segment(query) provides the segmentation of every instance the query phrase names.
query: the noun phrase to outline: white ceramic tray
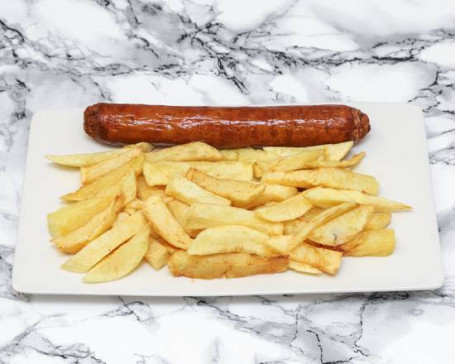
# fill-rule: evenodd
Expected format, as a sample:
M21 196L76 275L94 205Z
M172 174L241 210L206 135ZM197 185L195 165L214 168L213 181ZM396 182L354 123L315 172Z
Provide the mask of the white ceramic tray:
M389 104L359 103L354 105L370 115L372 130L365 140L355 146L354 151L367 151L367 157L356 170L376 176L381 185L380 195L413 205L414 211L394 214L391 226L396 230L397 244L395 253L388 257L344 258L339 273L333 277L325 275L317 276L303 275L290 271L285 273L233 279L195 280L181 277L177 278L172 277L166 267L157 273L145 264L126 278L117 281L99 284L83 284L81 275L62 271L59 267L67 257L58 252L50 242L46 224L46 215L60 206L59 196L77 188L79 184L79 175L77 170L62 168L54 165L45 159L45 155L93 152L108 149L86 136L82 127L82 109L77 109L39 112L32 118L18 237L13 274L13 288L19 292L45 294L108 295L173 296L197 295L202 296L346 292L387 291L433 289L442 286L443 276L440 249L430 177L423 117L419 108L405 104Z

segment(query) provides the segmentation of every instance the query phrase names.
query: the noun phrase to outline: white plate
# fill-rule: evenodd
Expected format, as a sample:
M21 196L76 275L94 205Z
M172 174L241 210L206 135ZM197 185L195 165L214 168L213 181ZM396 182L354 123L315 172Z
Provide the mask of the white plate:
M372 130L366 139L353 149L367 151L367 157L356 170L377 176L381 186L380 195L413 205L413 212L394 213L391 226L396 230L397 244L395 253L388 257L344 258L339 273L335 276L311 276L290 272L233 279L198 280L172 277L166 268L156 272L145 264L132 274L121 280L100 284L83 284L80 275L63 271L59 267L67 257L58 252L49 241L46 223L46 214L60 207L59 196L77 188L80 182L77 169L61 168L45 160L45 154L62 154L92 152L108 149L87 137L82 129L82 110L41 111L32 118L18 238L13 274L13 288L19 292L49 294L173 296L196 295L205 296L232 295L350 292L412 290L433 289L442 286L443 275L437 226L433 201L423 117L419 109L410 104L352 104L370 115Z

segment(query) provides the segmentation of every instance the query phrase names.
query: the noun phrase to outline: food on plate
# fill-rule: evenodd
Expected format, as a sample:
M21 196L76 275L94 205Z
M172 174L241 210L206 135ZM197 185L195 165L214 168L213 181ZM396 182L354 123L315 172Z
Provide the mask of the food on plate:
M191 230L195 230L199 231L216 226L229 225L243 225L262 232L268 235L280 235L283 231L283 225L279 223L270 222L257 217L254 211L244 209L230 206L200 203L193 203L188 212L186 220L186 227Z
M288 268L295 271L302 273L318 275L322 273L322 271L308 264L303 263L296 261L290 260L288 264Z
M212 177L205 173L194 168L190 168L186 174L186 178L206 190L230 200L233 206L241 207L249 205L265 191L266 187L264 184L257 184L245 181L239 181Z
M216 161L224 159L223 154L215 148L203 142L195 142L191 143L185 144L162 149L146 154L145 159L149 162L172 161Z
M392 254L395 248L396 241L394 229L381 229L379 230L374 230L361 232L351 240L340 246L341 249L344 255L353 256L386 256Z
M111 202L110 198L97 197L80 201L73 204L64 206L56 211L48 214L47 217L49 234L54 238L64 235L78 228L88 222L93 216L107 207Z
M140 175L137 179L137 198L143 201L144 201L149 197L152 195L157 194L163 195L164 193L164 188L163 188L159 186L149 186L146 181L144 175Z
M368 195L358 191L318 187L317 187L306 190L302 194L316 205L322 208L326 208L346 202L351 202L366 205L370 205L374 206L376 212L394 212L411 210L411 207L405 204L379 197Z
M296 219L304 215L307 211L311 209L312 203L308 200L301 194L299 194L286 200L277 203L271 206L262 207L255 210L255 214L261 218L267 220L267 221L278 222L288 221Z
M142 154L142 150L139 148L129 148L125 149L123 153L120 153L108 159L104 160L92 165L86 166L82 166L80 169L81 175L81 179L83 184L87 184L96 180L100 177L120 167L135 158Z
M155 195L150 197L146 200L142 211L150 223L153 228L162 238L175 247L182 249L187 249L193 241L189 235L185 232L183 228L173 216L161 196Z
M167 195L175 198L181 201L190 205L193 203L198 202L209 203L219 205L230 205L231 201L202 188L198 185L192 182L186 178L180 176L173 179L167 186L165 192Z
M263 193L254 199L246 208L252 209L257 207L266 205L272 202L280 202L290 198L298 194L299 192L297 188L295 187L284 186L276 184L270 184L260 182L265 185L265 189Z
M112 151L61 156L52 155L49 159L65 166L80 168L83 186L61 198L67 204L48 215L48 226L54 247L64 254L72 254L61 267L65 270L84 274L83 283L98 283L123 278L144 262L151 266L150 274L167 266L172 275L203 279L240 277L291 270L296 274L333 275L339 271L344 256L385 256L394 252L396 241L394 230L389 228L392 212L409 210L411 206L376 196L380 185L374 177L350 171L366 158L364 152L348 157L354 143L348 142L305 147L277 146L258 148L217 149L203 142L196 142L164 148L155 147L147 143L132 144Z
M331 161L340 161L346 156L353 146L354 142L352 140L346 142L334 144L317 145L309 147L305 147L306 150L322 149L324 152L324 160ZM299 147L284 147L281 146L277 147L264 147L263 150L267 152L275 154L281 157L284 157L296 154L301 154L303 148Z
M278 184L302 188L310 188L318 186L341 189L356 190L367 193L367 194L376 195L379 189L379 185L377 181L374 177L353 172L345 169L329 168L320 168L322 169L310 170L301 170L289 172L283 172L277 171L267 172L262 178L265 182Z
M339 205L334 206L323 211L314 217L297 232L293 235L291 240L290 247L291 250L297 247L305 242L305 241L314 230L315 229L327 223L341 215L351 210L357 206L353 203L346 202Z
M375 209L371 206L367 205L362 205L331 220L325 224L314 229L308 237L312 241L322 245L335 246L342 244L352 239L363 230L369 218Z
M391 221L391 216L392 216L390 212L376 212L372 214L371 214L364 228L364 230L378 230L386 228L390 223Z
M162 244L163 243L153 238L149 238L149 244L148 249L144 257L145 260L157 271L161 269L166 266L171 255L171 253L166 246Z
M181 276L192 278L210 279L217 278L232 278L249 276L257 274L276 273L286 271L288 263L288 257L284 256L279 256L261 257L256 255L243 253L235 253L217 254L201 256L191 255L184 251L178 251L171 256L168 262L169 269L172 275L176 277Z
M90 242L111 228L117 219L117 215L121 210L124 204L124 198L122 195L118 195L111 201L109 206L105 209L91 217L85 224L66 234L52 239L52 241L58 249L64 252L73 254L78 252Z
M282 171L291 171L305 168L306 165L310 163L324 158L324 150L322 149L315 148L313 149L305 150L300 152L300 153L282 157L273 160L265 161L258 161L255 163L263 163L269 170Z
M139 156L116 170L110 172L89 184L84 185L74 192L65 195L60 198L64 201L77 201L84 200L89 198L105 196L116 196L122 189L122 180L132 169L136 176L141 172L143 156Z
M328 274L335 274L338 270L341 264L343 253L336 251L319 247L316 247L306 243L303 243L291 251L289 256L291 260L310 265L311 266L319 270Z
M80 167L93 165L104 160L109 159L117 155L125 152L125 149L119 149L102 152L88 153L82 154L60 155L47 155L46 158L57 164L65 166L74 167ZM138 147L144 152L149 152L154 147L148 143L143 142L140 143L129 145L125 148L134 148Z
M111 229L107 231L92 241L81 250L66 261L62 266L63 269L69 271L82 273L86 272L102 259L116 248L125 242L147 225L144 217L142 213L138 211L134 214L124 219Z
M216 147L236 148L241 147L276 146L300 147L360 140L370 131L369 117L357 109L343 105L290 106L236 107L171 106L157 105L117 104L99 103L86 108L84 115L84 130L88 135L101 142L115 144L145 142L165 144L181 144L202 141Z
M308 161L300 157L304 153L296 154L270 161L257 161L252 167L256 177L262 177L267 171L283 171L288 172L297 170L308 169L331 168L348 168L353 167L360 163L367 154L363 152L355 155L349 159L337 161L338 160L326 160L321 158Z
M100 261L83 276L83 281L87 283L94 283L110 281L124 277L133 271L141 262L147 252L149 243L149 227L147 226L135 234L131 239L120 246Z
M249 181L253 180L253 165L251 162L237 161L203 162L184 162L162 161L163 162L149 163L144 163L143 171L147 184L150 186L164 186L171 182L175 177L184 176L188 172L190 168L194 168L216 178L234 179L241 181Z
M266 244L268 237L267 235L258 231L245 226L237 225L226 225L209 228L203 231L198 235L190 246L187 251L189 255L205 255L225 253L245 253L254 254L260 256L267 256L272 255L272 251Z

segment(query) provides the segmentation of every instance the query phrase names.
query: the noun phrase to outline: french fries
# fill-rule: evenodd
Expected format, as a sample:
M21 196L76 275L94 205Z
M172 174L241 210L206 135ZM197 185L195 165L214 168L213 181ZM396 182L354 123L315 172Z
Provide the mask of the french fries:
M171 161L216 161L224 159L223 155L215 148L203 142L195 142L191 143L185 144L157 150L147 153L146 160L150 162Z
M153 186L149 186L146 181L144 175L140 175L137 179L137 198L143 201L144 201L149 197L154 194L164 195L164 189L160 187Z
M291 155L284 157L278 159L273 161L263 162L264 169L268 170L281 171L291 171L298 170L304 168L306 164L316 161L323 158L324 154L324 150L321 148L317 149L311 149L303 151L300 153Z
M198 185L206 190L230 200L233 206L242 207L246 206L252 202L262 194L265 190L266 186L262 184L256 184L244 181L236 181L212 177L205 173L191 167L186 174L186 178Z
M184 177L176 177L168 184L165 193L185 203L190 204L199 201L203 203L209 203L221 205L229 205L231 204L230 200L226 199L211 192L202 188Z
M290 245L291 250L295 248L304 243L312 231L318 227L353 209L356 205L353 203L344 203L339 205L334 206L324 211L317 215L312 219L305 225L299 231L293 235Z
M312 203L308 200L300 194L278 203L271 206L260 208L255 210L256 215L266 220L274 222L279 222L293 220L298 218L305 214L312 206Z
M338 270L341 264L342 256L343 254L340 252L322 248L317 247L304 243L291 251L290 256L291 260L306 264L328 274L335 274Z
M109 205L111 201L109 198L96 197L94 198L80 201L73 204L64 206L56 211L47 215L48 229L53 239L66 234L78 228L83 225L88 221L96 214L104 209Z
M310 233L309 238L311 240L322 245L335 246L342 244L350 240L363 230L374 209L372 206L360 206L335 218L323 225L316 228Z
M275 184L265 184L265 189L263 193L258 196L248 205L243 207L250 209L260 206L265 205L271 202L278 202L283 201L292 197L298 194L298 189L294 187L284 186L279 185Z
M236 253L218 254L203 256L190 255L186 252L182 251L178 251L171 256L168 263L169 269L172 275L176 277L181 276L192 278L210 279L217 278L230 278L243 277L257 274L276 273L286 271L288 263L288 258L284 256L261 257L254 255L242 253Z
M161 161L163 162L144 163L143 171L146 181L149 186L161 186L166 185L179 176L184 176L190 168L194 168L206 173L210 176L217 178L221 178L240 181L251 181L253 178L253 167L251 162L239 161L202 162L185 162Z
M132 272L140 263L144 257L148 249L149 241L148 242L150 228L146 225L142 230L137 233L129 240L104 258L86 273L83 279L84 282L89 283L97 283L116 280L125 276Z
M273 223L262 219L256 216L254 212L249 210L230 206L198 203L194 203L190 208L187 215L186 224L187 229L198 231L213 227L227 225L239 225L246 226L264 233L268 235L280 235L283 231L283 225L280 223Z
M234 160L246 161L250 162L265 161L273 160L277 158L277 155L266 151L261 149L249 148L240 148L236 149L226 150L221 151L225 159Z
M253 181L253 163L246 161L220 161L218 162L189 162L191 167L200 170L213 177L220 178L229 179L239 181Z
M369 218L365 226L364 225L364 230L377 230L384 229L390 224L391 220L391 213L389 212L376 212L378 213L373 213Z
M183 229L171 213L161 197L157 195L153 195L146 200L143 207L143 212L155 231L166 241L170 244L181 249L187 249L191 244L193 240L191 238Z
M167 263L171 255L167 247L157 240L149 237L149 246L144 258L156 271L161 270Z
M292 155L301 153L305 150L320 149L324 150L325 159L331 161L339 161L345 157L351 149L353 145L352 141L342 143L322 145L309 147L265 147L263 148L265 151L273 153L279 156L284 157Z
M340 246L344 255L351 256L386 256L392 254L395 248L396 241L394 229L383 229L381 230L377 230L365 231L357 235L351 240Z
M352 142L299 148L289 147L245 148L219 150L201 142L152 150L153 146L147 143L140 143L107 152L46 157L51 161L64 166L80 168L82 185L78 190L60 197L67 205L49 214L47 218L49 231L55 248L64 253L73 255L61 266L64 270L85 274L81 280L86 283L97 283L119 279L131 273L144 261L155 271L167 266L171 275L205 279L242 277L257 274L282 272L288 270L307 275L337 274L344 256L386 256L394 252L396 241L394 230L388 228L392 212L411 210L409 205L375 196L380 186L374 177L350 171L366 157L364 151L345 159L352 146Z
M122 208L124 204L124 198L122 195L118 195L113 199L108 207L95 215L82 226L68 233L68 234L57 237L51 240L56 246L56 247L63 252L73 254L79 251L91 241L95 239L112 227L117 218L117 214Z
M245 253L254 254L260 256L266 256L271 255L271 251L266 244L268 237L267 235L256 230L240 225L228 225L209 228L201 232L195 239L187 251L189 255L205 255L225 253Z
M120 149L110 151L91 153L82 154L62 155L47 155L46 158L55 163L61 165L71 167L81 167L93 165L105 160L116 156L125 152L126 149L133 148L140 148L144 153L149 151L153 149L152 145L148 143L139 143L135 144L126 146L125 149Z
M322 271L308 264L303 263L296 261L290 260L288 264L288 268L295 271L302 273L313 274L317 275L322 274Z
M92 182L96 180L100 177L120 167L133 159L142 155L142 150L139 148L127 148L129 149L124 149L123 153L120 153L108 159L104 160L92 165L86 166L81 167L80 171L81 173L81 179L83 184L87 184Z
M178 200L173 199L173 200L167 202L167 206L174 217L184 230L190 235L189 230L186 229L186 221L188 212L190 207L186 204Z
M69 259L62 265L62 269L69 271L82 273L86 272L112 251L134 235L146 226L146 222L142 213L139 211L129 217L124 219L114 227L98 237Z
M376 212L394 212L411 210L411 207L405 204L379 197L367 195L358 191L318 187L314 187L303 192L303 195L310 200L316 205L322 208L325 208L337 205L341 203L350 202L365 205L373 205Z
M75 201L79 201L95 197L114 196L118 194L121 189L119 182L132 168L136 176L141 172L143 157L142 155L135 158L121 167L106 174L89 184L83 186L76 191L62 196L61 199L66 202Z
M115 156L123 152L120 148L119 150L110 151L84 154L62 155L47 155L46 158L51 161L57 164L70 167L80 167L92 165Z
M373 195L378 193L379 186L377 181L374 177L362 174L359 174L345 169L325 168L314 170L302 170L290 172L283 172L277 171L267 172L262 179L265 182L303 188L310 188L318 186L342 189L355 190Z

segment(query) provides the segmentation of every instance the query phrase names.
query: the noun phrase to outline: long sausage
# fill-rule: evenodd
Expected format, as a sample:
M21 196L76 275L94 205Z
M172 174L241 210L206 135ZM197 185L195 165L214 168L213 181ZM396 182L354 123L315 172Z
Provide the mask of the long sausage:
M204 107L122 104L99 103L86 108L84 115L84 128L87 134L101 142L113 144L124 144L142 142L148 142L162 144L181 144L196 141L203 141L213 146L229 148L263 146L307 146L343 142L351 140L356 142L363 138L370 130L369 117L358 109L343 105L287 106L245 107Z

